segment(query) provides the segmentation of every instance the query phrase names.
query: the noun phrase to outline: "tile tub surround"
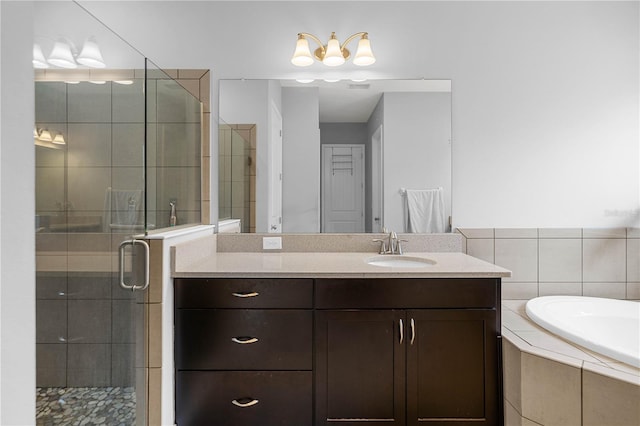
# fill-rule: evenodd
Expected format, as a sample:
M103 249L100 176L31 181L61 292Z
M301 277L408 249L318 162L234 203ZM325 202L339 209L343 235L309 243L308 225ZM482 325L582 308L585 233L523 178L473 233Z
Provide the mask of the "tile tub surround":
M461 228L456 231L463 235L463 251L470 255L512 270L513 275L503 280L502 299L529 299L540 296L553 295L577 295L623 299L640 300L640 228L521 228L517 229L497 228Z
M504 373L505 425L527 425L531 424L554 425L616 426L640 424L640 370L561 339L536 325L527 318L525 311L526 300L502 300L503 363Z

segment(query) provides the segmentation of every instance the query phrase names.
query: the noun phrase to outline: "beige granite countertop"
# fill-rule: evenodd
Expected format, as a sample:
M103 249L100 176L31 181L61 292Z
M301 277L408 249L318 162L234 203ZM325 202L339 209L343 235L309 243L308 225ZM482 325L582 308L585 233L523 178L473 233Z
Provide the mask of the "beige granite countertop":
M177 278L224 277L254 278L258 277L305 278L377 278L394 277L411 278L488 278L509 277L511 272L503 268L459 252L408 252L404 256L432 259L436 264L415 268L384 267L369 265L366 260L379 255L371 252L280 252L276 253L254 252L214 252L204 256L194 256L192 262L184 258L174 264L173 276Z

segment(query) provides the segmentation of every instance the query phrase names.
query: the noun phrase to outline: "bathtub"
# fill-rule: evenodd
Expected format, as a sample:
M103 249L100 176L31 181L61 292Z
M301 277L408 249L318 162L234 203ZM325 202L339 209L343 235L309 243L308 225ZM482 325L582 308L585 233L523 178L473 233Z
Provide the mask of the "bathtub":
M544 328L563 338L593 351L630 365L640 368L640 303L632 301L578 296L545 296L529 300L526 305L526 312L530 319Z

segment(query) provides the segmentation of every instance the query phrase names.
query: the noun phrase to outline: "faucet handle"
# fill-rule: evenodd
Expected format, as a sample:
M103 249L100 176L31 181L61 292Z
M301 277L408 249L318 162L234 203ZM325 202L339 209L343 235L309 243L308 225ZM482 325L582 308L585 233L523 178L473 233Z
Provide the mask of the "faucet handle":
M379 242L380 244L379 254L384 254L387 252L386 241L387 240L381 239L374 239L371 241L375 242Z
M402 242L408 242L408 240L404 239L397 239L396 242L396 250L397 254L402 255L403 253Z

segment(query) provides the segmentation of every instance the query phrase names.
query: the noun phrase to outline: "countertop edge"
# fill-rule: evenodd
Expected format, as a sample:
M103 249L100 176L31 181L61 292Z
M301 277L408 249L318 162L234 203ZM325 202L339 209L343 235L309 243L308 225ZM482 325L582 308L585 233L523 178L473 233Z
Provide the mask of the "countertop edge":
M390 272L366 273L352 273L336 272L332 273L320 272L217 272L178 272L173 274L173 279L180 278L503 278L511 276L507 273L485 272L438 272L430 273L426 272L418 273L414 273L403 271L388 271Z

